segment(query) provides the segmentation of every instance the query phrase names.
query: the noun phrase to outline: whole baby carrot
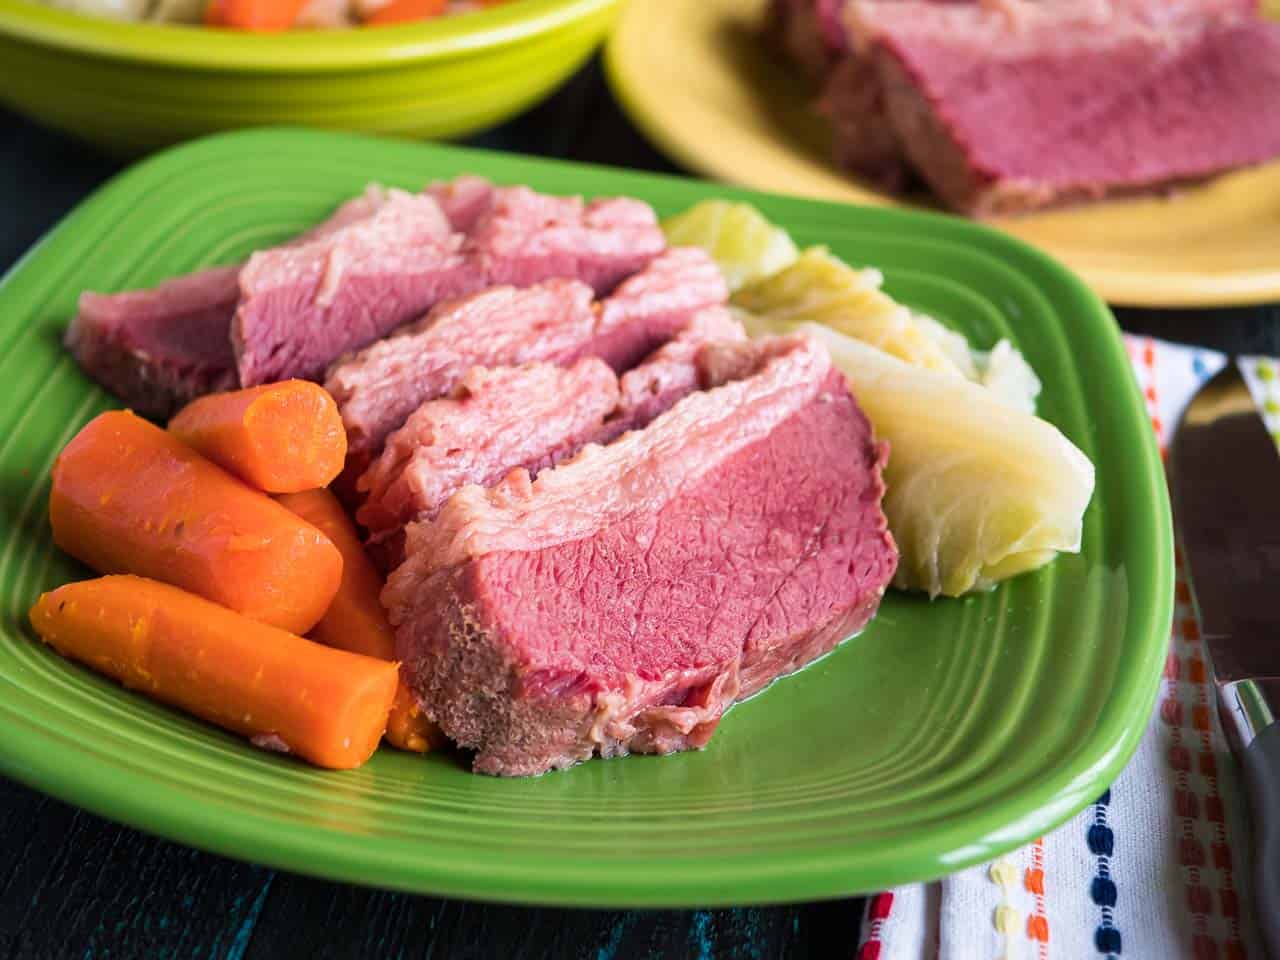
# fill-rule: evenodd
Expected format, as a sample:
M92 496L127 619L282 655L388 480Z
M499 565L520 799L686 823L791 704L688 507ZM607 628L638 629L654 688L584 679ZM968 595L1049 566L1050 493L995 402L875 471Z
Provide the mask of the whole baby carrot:
M310 634L311 638L329 646L386 660L396 660L394 633L379 598L383 582L364 550L354 526L333 494L326 490L317 489L300 493L281 495L279 502L325 534L341 552L343 559L342 583L328 610ZM444 741L440 731L422 710L402 679L388 719L386 737L395 746L415 752L425 752Z
M345 430L335 401L323 387L307 381L291 380L202 397L185 406L169 423L168 430L200 453L260 490L272 493L287 493L327 486L343 469L347 446Z
M320 766L344 770L362 765L374 751L382 735L399 678L396 664L329 648L249 619L200 597L158 581L131 576L110 576L66 585L42 595L29 613L35 631L60 653L121 681L124 685L254 740L257 745L286 750Z
M341 553L321 532L262 493L252 489L196 453L171 434L124 410L99 414L63 450L53 467L50 515L56 545L101 573L132 573L175 584L257 620L301 635L320 620L337 590L343 573Z
M447 5L447 0L391 0L386 5L382 6L364 21L365 25L379 26L418 21L434 17L442 13Z
M306 0L217 0L217 25L235 29L259 32L276 32L288 30L294 23L305 4Z

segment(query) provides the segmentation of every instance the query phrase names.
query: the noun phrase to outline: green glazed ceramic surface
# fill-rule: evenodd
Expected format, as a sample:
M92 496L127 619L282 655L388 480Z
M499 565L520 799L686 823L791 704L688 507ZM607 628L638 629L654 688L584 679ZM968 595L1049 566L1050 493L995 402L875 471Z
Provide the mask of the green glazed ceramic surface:
M967 222L925 213L856 208L730 189L706 183L345 135L275 130L226 135L170 151L130 170L94 195L33 250L0 285L0 604L0 766L6 774L109 817L213 851L328 877L450 896L577 905L700 905L798 900L844 895L939 876L1033 839L1092 801L1119 771L1138 742L1154 700L1171 613L1172 561L1169 511L1158 453L1113 320L1098 299L1054 261L1011 238ZM553 192L636 195L667 215L712 195L747 199L805 244L824 243L846 259L883 268L890 291L986 344L1007 335L1023 350L1045 383L1041 410L1096 462L1099 486L1085 519L1084 551L977 598L933 602L891 592L869 628L824 659L730 711L706 751L595 762L535 779L501 780L471 775L453 755L410 756L384 747L363 770L332 774L253 749L238 739L145 700L52 654L32 638L24 613L41 590L86 573L52 548L46 518L49 468L59 447L111 400L82 377L57 340L82 289L122 290L237 257L302 230L373 178L408 188L465 171Z
M90 140L116 153L131 154L216 131L259 125L296 124L418 137L458 137L497 122L540 99L580 65L600 42L613 19L617 0L518 0L468 15L394 27L254 35L190 26L126 23L54 9L29 0L0 0L0 100L47 124Z

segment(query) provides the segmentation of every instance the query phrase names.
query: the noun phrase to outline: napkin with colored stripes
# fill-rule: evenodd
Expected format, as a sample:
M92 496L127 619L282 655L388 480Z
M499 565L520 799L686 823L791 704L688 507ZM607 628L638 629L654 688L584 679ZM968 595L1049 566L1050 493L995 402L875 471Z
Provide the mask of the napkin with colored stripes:
M1114 960L1238 960L1264 957L1251 917L1249 836L1245 802L1218 716L1209 665L1191 603L1181 555L1177 557L1175 614L1157 706L1134 757L1110 788L1064 826L1024 848L930 884L903 887L868 898L857 960L1000 960L1064 958ZM1220 353L1128 336L1126 346L1163 453L1195 391L1228 361ZM1268 358L1246 357L1238 361L1270 429L1280 445L1280 364Z

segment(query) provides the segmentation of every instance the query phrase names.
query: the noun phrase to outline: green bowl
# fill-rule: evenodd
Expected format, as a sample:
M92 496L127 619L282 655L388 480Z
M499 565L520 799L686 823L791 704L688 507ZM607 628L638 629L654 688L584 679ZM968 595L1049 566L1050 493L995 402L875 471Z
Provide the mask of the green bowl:
M520 0L468 15L403 26L254 36L200 27L121 22L54 9L28 0L0 0L0 101L52 127L79 136L117 154L132 155L218 130L273 124L305 125L422 138L455 138L496 123L543 97L588 57L610 26L618 0Z

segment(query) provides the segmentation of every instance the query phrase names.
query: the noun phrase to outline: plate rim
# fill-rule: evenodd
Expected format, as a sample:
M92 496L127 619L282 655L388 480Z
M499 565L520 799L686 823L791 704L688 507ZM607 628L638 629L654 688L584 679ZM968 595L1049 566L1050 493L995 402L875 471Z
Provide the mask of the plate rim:
M1275 267L1237 270L1231 272L1189 271L1172 274L1094 266L1074 268L1106 302L1121 306L1153 308L1189 308L1255 306L1280 298L1280 261ZM755 178L742 176L733 163L718 161L712 152L702 153L687 148L635 90L620 51L631 10L641 4L625 2L605 43L603 53L604 72L611 90L629 118L660 151L690 171L761 192L785 192L779 184L757 182ZM854 206L887 206L902 209L917 209L893 197L871 190L849 177L849 188L859 196L856 200L797 193L788 195ZM960 218L998 229L996 225ZM1052 250L1036 247L1051 256L1056 256ZM1280 157L1270 163L1280 165Z
M413 892L496 902L595 907L683 907L795 902L853 895L871 888L849 882L851 874L867 871L868 856L853 848L797 859L757 853L734 864L734 880L708 892L706 877L662 883L611 875L607 884L582 864L534 873L479 869L459 875L457 865L418 860L406 864L384 849L367 852L342 832L295 824L295 831L275 834L276 820L266 815L227 823L216 802L196 798L173 804L174 789L81 750L78 764L58 759L74 755L75 745L46 749L59 735L20 722L0 710L0 735L7 743L0 755L0 772L95 813L200 849L330 879ZM1085 305L1090 329L1104 347L1094 362L1123 366L1129 386L1124 430L1138 439L1128 471L1143 488L1148 511L1144 524L1155 563L1138 662L1129 664L1114 696L1103 708L1121 733L1100 746L1097 724L1072 762L1043 772L1012 795L1026 809L1011 829L1007 812L977 812L904 844L879 856L875 888L923 879L915 869L904 869L891 861L927 856L913 846L937 846L942 831L983 837L984 846L957 844L945 854L928 854L936 875L986 860L1058 826L1085 806L1117 775L1137 747L1154 705L1173 611L1173 539L1168 497L1159 456L1125 349L1110 311L1077 277L1046 254L1007 234L934 212L901 209L884 213L950 232L977 231L1032 258ZM0 299L28 265L49 252L62 236L71 237L97 206L149 179L150 171L231 141L241 141L248 152L282 138L319 143L336 140L359 141L374 149L389 142L360 135L281 128L268 128L212 136L161 152L113 177L74 207L0 278ZM471 156L540 166L587 169L626 181L698 182L688 178L428 144L400 145L457 158L460 170ZM717 194L748 198L757 193L707 183ZM828 201L788 197L787 202L828 209ZM781 878L788 883L784 896L770 892Z

